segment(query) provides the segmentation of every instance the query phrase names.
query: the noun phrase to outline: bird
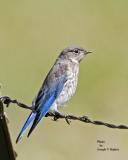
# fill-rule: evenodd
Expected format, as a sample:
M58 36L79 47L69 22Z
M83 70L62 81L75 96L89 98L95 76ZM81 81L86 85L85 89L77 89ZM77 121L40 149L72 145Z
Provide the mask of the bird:
M32 132L36 127L39 122L40 122L42 118L44 118L46 114L51 112L54 113L60 113L59 108L65 105L70 99L74 94L76 90L78 80L80 61L89 53L91 53L91 51L87 51L87 50L79 46L73 45L75 46L70 46L63 49L59 55L50 71L48 73L37 95L34 99L32 103L32 111L29 116L19 134L16 140L16 143L20 140L26 131L29 126L31 125L31 127L28 133L27 137L29 137Z

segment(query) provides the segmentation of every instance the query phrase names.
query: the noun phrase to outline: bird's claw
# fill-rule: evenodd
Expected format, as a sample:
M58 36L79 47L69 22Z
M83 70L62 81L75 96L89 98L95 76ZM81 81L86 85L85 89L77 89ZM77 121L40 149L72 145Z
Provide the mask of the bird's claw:
M46 117L50 116L54 118L52 118L53 121L57 121L59 118L60 113L56 112L49 112L44 116Z
M64 118L68 125L70 125L71 121L69 120L68 115L65 115L58 112L48 112L45 116L45 117L52 116L53 117L52 120L55 121L56 121L60 118Z
M69 126L71 123L71 121L67 118L69 117L65 116L65 120Z

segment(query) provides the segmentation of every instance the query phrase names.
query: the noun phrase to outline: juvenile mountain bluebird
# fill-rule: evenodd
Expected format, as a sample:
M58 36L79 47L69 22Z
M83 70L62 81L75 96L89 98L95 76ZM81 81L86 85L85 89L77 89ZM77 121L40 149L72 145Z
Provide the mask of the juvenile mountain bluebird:
M49 72L44 82L37 95L32 104L33 111L30 114L17 138L16 142L18 142L21 138L30 124L33 122L33 123L29 131L28 136L29 136L43 117L49 112L58 112L58 108L62 106L72 97L75 92L77 85L80 61L90 52L86 50L81 47L76 46L72 46L65 48L60 54L55 63Z

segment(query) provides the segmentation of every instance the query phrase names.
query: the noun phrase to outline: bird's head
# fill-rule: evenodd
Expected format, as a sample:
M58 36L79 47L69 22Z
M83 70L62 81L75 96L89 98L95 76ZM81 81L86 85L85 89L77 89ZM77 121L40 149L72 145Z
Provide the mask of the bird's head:
M69 59L70 59L79 63L88 53L91 53L91 51L88 51L81 47L77 46L71 46L69 47L68 47L62 50L61 55L60 53L60 58Z

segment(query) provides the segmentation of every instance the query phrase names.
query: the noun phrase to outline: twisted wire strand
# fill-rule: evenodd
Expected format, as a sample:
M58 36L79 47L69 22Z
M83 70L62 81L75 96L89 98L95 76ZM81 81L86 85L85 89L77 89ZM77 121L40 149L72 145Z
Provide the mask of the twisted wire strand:
M112 124L98 120L93 120L86 116L85 115L81 116L77 116L69 114L64 114L60 113L56 112L58 113L47 113L45 117L53 117L53 120L56 121L59 119L65 119L68 124L72 123L71 122L71 120L77 120L85 123L89 123L95 125L100 125L105 126L110 128L123 129L128 129L128 126L126 125L120 125ZM15 104L20 107L26 109L30 109L28 110L35 111L32 108L32 107L20 102L16 99L12 99L8 96L1 96L0 99L1 102L6 105L7 108L11 103Z

